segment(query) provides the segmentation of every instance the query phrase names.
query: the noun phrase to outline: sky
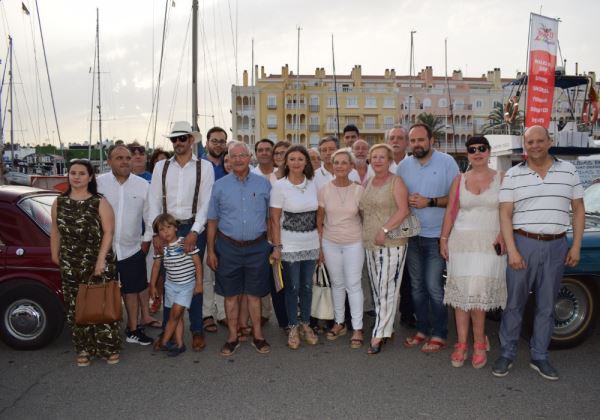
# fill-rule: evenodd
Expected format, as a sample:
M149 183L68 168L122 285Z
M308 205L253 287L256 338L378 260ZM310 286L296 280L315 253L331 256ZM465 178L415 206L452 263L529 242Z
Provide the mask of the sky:
M558 32L560 47L559 59L567 59L567 73L574 74L576 61L580 72L600 72L599 35L600 2L585 0L552 0L543 2L524 0L412 0L306 0L293 2L278 0L199 0L200 19L199 40L199 126L203 134L214 124L229 130L231 126L231 86L242 81L242 71L252 69L252 40L254 40L254 63L264 67L267 74L279 74L284 63L296 72L298 32L300 26L300 74L313 74L316 67L324 67L328 75L332 73L331 35L335 41L335 63L337 74L349 74L355 64L361 64L363 74L383 75L386 68L395 68L398 75L409 75L410 31L414 31L415 72L432 65L435 75L444 75L444 39L448 44L448 73L460 68L465 76L478 76L499 66L503 77L514 77L517 71L525 71L530 11L561 19ZM58 131L63 143L86 143L91 138L94 143L99 139L97 107L92 115L92 85L96 30L96 7L100 15L100 63L103 139L134 141L169 147L162 135L168 132L170 121L191 120L191 0L37 0L59 125L55 126L43 59L35 0L0 0L0 56L4 70L10 33L14 44L14 98L15 142L58 145ZM156 130L151 120L153 94L157 78L166 3L168 12L168 23ZM6 107L6 77L2 97L2 116ZM8 141L9 122L6 115L4 137ZM22 12L22 2L31 14Z

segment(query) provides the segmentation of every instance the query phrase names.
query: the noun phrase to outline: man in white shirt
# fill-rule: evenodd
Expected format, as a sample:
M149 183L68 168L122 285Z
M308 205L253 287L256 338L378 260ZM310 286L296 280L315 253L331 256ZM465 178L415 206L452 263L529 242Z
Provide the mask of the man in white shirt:
M151 317L149 311L149 298L145 259L152 235L148 233L142 243L142 221L145 220L148 226L148 204L147 200L148 184L143 178L131 175L131 153L125 145L117 145L108 150L108 162L112 171L97 178L98 190L108 201L112 206L115 216L115 230L113 240L113 248L117 261L117 269L127 313L126 342L148 345L154 341L144 334L143 326L149 326L160 327L160 322ZM141 310L141 327L138 323L138 310Z
M387 145L388 144L393 148L393 161L390 165L389 171L395 174L400 163L403 160L408 156L406 152L408 144L408 134L405 128L399 125L397 125L387 131L385 136Z
M211 163L205 160L200 160L192 153L193 144L200 141L200 133L192 130L191 125L184 121L173 122L171 133L165 136L172 142L174 150L174 156L167 160L158 161L154 169L149 194L149 220L153 221L161 213L168 213L174 216L178 222L177 237L184 237L184 250L190 253L196 246L200 251L203 258L206 242L206 227L208 206L214 181L214 173ZM201 293L194 295L189 311L190 327L193 338L192 348L196 351L201 351L205 346L203 332L202 303L203 297ZM163 326L169 315L169 308L164 308L163 315ZM155 250L163 249L156 237L154 245Z

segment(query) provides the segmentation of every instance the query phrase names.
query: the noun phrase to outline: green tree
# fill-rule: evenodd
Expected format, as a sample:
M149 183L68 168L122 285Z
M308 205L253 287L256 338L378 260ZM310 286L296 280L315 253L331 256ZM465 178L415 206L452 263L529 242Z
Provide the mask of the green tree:
M435 115L431 113L424 112L417 116L417 122L421 123L428 126L431 130L436 141L439 141L444 138L445 134L444 123L442 117Z
M488 121L482 128L484 134L489 134L501 132L506 133L507 127L510 127L510 133L514 134L519 133L522 129L524 118L523 112L519 110L516 116L512 122L508 123L504 120L504 105L501 103L496 103L494 107L488 115ZM508 110L509 116L513 111L513 105L509 104Z

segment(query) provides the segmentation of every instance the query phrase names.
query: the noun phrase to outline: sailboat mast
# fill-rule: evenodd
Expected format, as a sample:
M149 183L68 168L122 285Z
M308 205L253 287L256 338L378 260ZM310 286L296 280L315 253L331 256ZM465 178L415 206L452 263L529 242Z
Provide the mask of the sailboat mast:
M410 48L409 73L409 97L408 110L409 126L412 121L411 116L412 94L413 93L412 88L413 71L414 65L414 42L413 37L416 32L417 31L411 30L410 35L411 39Z
M9 88L10 94L9 98L10 108L10 122L11 128L10 132L11 150L11 164L14 170L14 123L13 100L13 47L12 38L13 37L9 36L9 49L10 53L9 58Z
M102 141L102 124L101 101L101 95L100 72L100 57L99 34L99 10L97 7L97 15L96 38L96 49L97 57L96 55L97 65L97 74L98 96L98 109L99 121L98 119L99 129L100 165L101 173L103 170L103 155L102 150L103 146Z
M337 86L336 73L335 64L334 41L334 36L332 33L332 59L333 71L334 87L335 97L336 119L337 126L336 133L336 137L339 138L340 127L339 124L339 116L338 95Z
M198 120L198 92L197 79L198 65L197 61L198 39L198 0L193 0L192 9L192 121L192 129L195 131L199 131Z
M300 104L299 85L299 67L300 45L300 34L301 28L299 25L297 28L298 33L297 38L297 62L296 85L296 98L295 121L295 139L294 143L299 143L299 108Z

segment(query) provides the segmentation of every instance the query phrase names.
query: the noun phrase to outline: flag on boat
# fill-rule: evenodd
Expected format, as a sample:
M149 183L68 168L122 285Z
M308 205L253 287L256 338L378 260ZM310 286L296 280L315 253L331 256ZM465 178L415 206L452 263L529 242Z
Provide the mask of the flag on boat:
M23 13L27 14L25 15L30 15L30 13L28 9L24 3L23 1L22 3L22 9Z
M530 19L529 64L525 127L540 125L548 129L551 118L554 90L557 43L558 20L531 13Z

